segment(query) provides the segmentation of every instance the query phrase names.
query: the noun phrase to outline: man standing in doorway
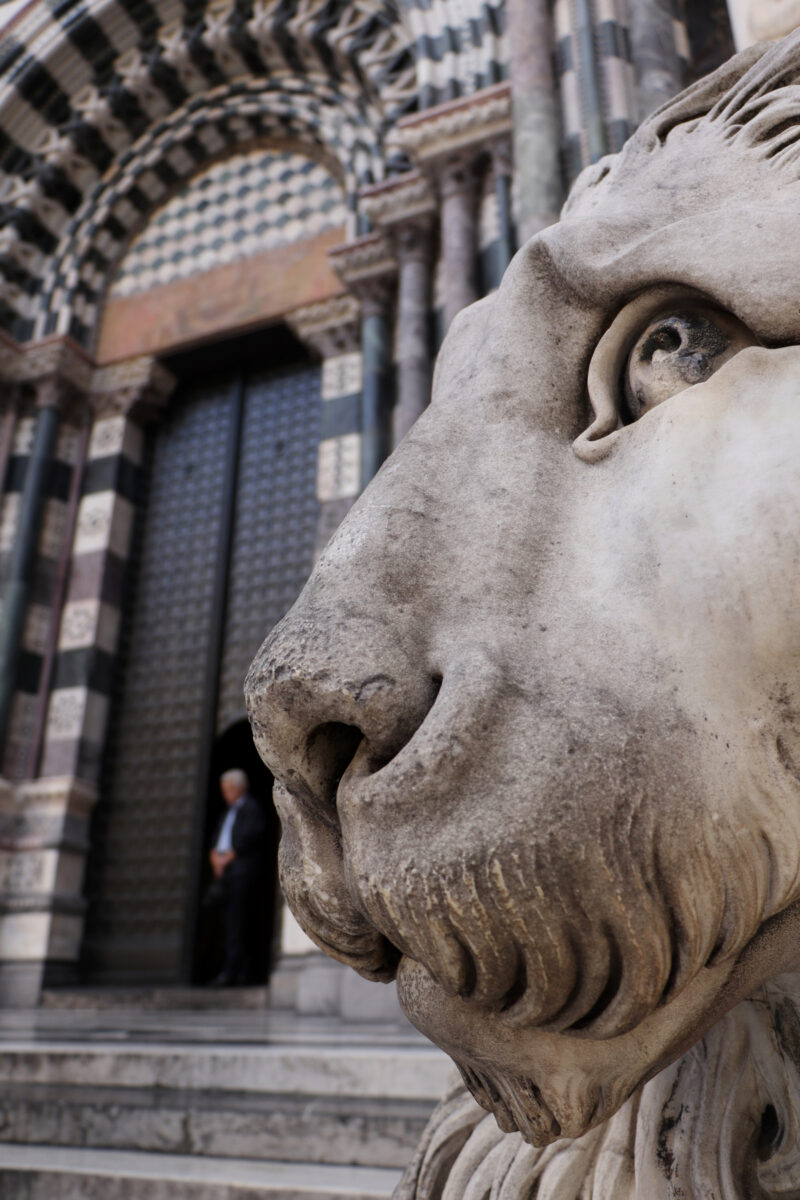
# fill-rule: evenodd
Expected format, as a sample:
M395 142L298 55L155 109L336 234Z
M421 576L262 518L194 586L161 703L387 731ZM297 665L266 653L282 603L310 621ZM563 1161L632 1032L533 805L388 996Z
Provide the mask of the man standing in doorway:
M214 982L220 986L255 983L259 962L262 956L258 941L261 925L259 909L262 898L267 832L267 820L261 805L248 791L249 783L247 775L241 769L231 769L220 776L220 791L228 808L209 856L215 879L224 880L226 895L226 953L224 971Z

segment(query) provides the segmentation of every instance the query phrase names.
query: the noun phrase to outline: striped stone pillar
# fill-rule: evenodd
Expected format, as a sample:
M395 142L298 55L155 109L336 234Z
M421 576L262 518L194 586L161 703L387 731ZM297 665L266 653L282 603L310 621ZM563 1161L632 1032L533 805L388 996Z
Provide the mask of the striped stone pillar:
M606 150L611 154L620 150L641 119L637 104L636 83L632 56L628 15L631 6L621 5L618 0L595 0L595 41L601 92L603 99L603 114Z
M689 53L689 43L678 0L555 0L553 12L558 83L561 101L565 167L569 182L573 181L583 168L609 153L616 153L648 113L681 89Z
M317 465L317 498L319 505L315 551L318 557L353 503L360 490L362 363L360 345L360 307L354 296L344 295L290 312L285 319L299 339L322 359L321 373L322 418Z
M57 378L49 377L35 384L34 393L35 416L31 417L30 440L20 483L19 497L4 566L3 599L0 615L0 749L4 756L8 746L8 734L19 678L27 673L22 648L29 600L34 589L39 543L46 504L55 474L55 456L61 413L69 396L68 388Z
M682 16L679 0L629 0L631 51L636 74L637 116L639 121L675 95L683 86L686 61L689 55L686 29Z
M12 764L18 781L0 796L0 1004L34 1002L43 984L71 978L79 955L83 925L83 880L90 815L95 804L108 715L114 658L118 642L126 562L130 551L137 487L144 445L141 423L171 389L171 376L149 359L94 373L85 424L73 430L72 471L64 499L58 535L40 545L39 571L50 583L48 612L39 614L32 603L26 625L29 653L19 680L24 684L28 672L37 685L28 693L32 711ZM56 567L49 570L47 550ZM67 440L65 426L58 445ZM7 758L16 747L11 739Z
M69 563L70 509L80 477L81 438L88 418L86 402L94 368L84 352L65 339L34 345L20 353L15 372L22 381L18 413L8 447L0 528L0 554L3 560L4 599L11 589L16 592L18 611L13 615L20 627L15 640L15 661L9 681L12 685L1 764L3 774L11 783L36 776L35 747L42 716L42 692L45 680L47 653L57 631L60 586ZM49 415L49 445L43 458L39 441L37 463L37 431L42 434L42 414ZM22 562L19 543L28 537L27 564ZM31 524L30 508L33 500L39 505L34 528Z

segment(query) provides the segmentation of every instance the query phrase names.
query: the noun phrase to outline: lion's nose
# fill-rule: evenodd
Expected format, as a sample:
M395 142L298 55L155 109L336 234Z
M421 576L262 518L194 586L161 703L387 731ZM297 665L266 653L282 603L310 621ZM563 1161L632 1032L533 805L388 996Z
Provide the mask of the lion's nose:
M266 640L251 666L246 683L247 702L256 746L273 773L296 797L314 805L321 816L333 816L338 783L358 750L361 768L374 771L386 765L406 745L428 713L436 697L441 679L434 672L426 673L404 645L401 629L392 626L370 627L357 619L326 622L302 600Z

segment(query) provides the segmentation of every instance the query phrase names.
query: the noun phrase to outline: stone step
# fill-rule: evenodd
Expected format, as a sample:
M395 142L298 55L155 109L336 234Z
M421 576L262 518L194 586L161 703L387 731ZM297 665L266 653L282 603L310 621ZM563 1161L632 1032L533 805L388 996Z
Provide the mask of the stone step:
M7 1145L0 1146L0 1195L5 1200L389 1200L400 1177L400 1171L338 1166L318 1166L302 1163L249 1162L241 1159L199 1158L182 1155Z
M446 1090L452 1069L447 1058L432 1046L344 1045L187 1044L140 1042L129 1044L99 1040L75 1043L60 1040L10 1039L0 1043L0 1088L8 1084L35 1084L51 1086L158 1088L187 1091L283 1094L318 1098L333 1097L397 1100L433 1100Z
M191 1092L166 1089L61 1086L7 1083L0 1087L0 1143L177 1153L204 1156L400 1168L409 1162L433 1108L433 1101L368 1099L340 1096L314 1097L298 1095L231 1092Z
M398 1043L354 1041L331 1044L207 1042L110 1041L106 1035L81 1041L13 1037L0 1042L0 1144L139 1151L371 1167L402 1167L409 1161L437 1099L448 1089L454 1071L448 1059L431 1044L408 1040Z
M124 1008L135 1008L141 1011L204 1010L260 1011L266 1008L269 1002L269 989L265 986L231 988L166 986L118 988L99 987L44 989L40 999L40 1007L49 1010L72 1011L90 1010L94 1011Z

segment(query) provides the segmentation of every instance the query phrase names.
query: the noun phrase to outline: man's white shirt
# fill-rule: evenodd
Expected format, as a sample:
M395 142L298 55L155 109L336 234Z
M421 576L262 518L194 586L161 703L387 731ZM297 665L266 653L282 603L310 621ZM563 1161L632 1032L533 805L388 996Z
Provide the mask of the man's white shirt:
M222 824L215 848L216 852L225 853L232 851L232 833L237 813L241 806L245 798L243 794L229 809Z

